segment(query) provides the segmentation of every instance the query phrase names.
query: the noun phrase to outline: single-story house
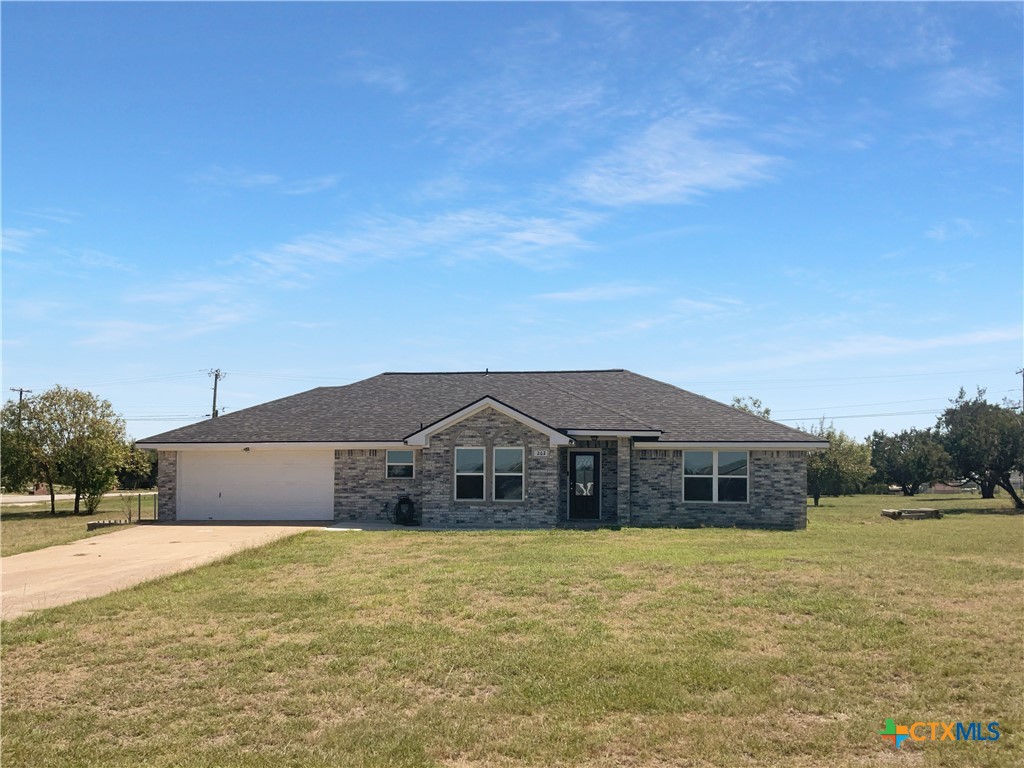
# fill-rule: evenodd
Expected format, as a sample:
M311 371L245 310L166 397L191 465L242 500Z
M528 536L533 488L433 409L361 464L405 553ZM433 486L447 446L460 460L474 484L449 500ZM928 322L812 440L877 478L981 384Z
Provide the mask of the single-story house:
M159 517L163 520L300 520L383 521L401 496L410 499L426 525L458 527L550 527L588 521L619 525L740 526L803 529L806 525L806 453L828 446L813 436L627 370L583 371L424 373L386 373L345 386L321 387L137 441L140 447L158 450Z

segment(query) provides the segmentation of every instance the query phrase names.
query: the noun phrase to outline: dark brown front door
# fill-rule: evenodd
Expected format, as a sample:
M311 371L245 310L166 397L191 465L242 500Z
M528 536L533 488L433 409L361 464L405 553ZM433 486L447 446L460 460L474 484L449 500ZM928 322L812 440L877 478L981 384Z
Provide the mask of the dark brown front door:
M600 519L600 452L574 452L569 455L570 466L569 473L569 519Z

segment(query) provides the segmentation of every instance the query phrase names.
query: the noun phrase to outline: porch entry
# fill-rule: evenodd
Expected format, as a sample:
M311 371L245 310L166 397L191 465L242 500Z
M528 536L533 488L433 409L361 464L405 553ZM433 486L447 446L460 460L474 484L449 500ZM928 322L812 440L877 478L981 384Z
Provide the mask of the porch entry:
M593 452L574 452L569 454L569 496L568 515L570 519L600 519L600 451Z

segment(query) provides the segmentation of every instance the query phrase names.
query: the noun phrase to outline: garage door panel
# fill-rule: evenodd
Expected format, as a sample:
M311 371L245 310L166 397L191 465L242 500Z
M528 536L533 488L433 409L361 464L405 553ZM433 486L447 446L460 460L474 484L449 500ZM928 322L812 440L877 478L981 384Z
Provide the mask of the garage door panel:
M178 520L324 520L333 518L333 451L248 452L240 451L226 452L207 451L181 452L178 467Z

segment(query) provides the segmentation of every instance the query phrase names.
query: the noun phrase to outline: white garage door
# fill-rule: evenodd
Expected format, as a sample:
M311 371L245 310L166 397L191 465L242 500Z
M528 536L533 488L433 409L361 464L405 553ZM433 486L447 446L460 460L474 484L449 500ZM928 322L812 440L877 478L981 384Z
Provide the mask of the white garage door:
M228 452L202 451L182 451L178 459L177 516L178 520L324 520L333 518L333 451L250 451L235 450Z

